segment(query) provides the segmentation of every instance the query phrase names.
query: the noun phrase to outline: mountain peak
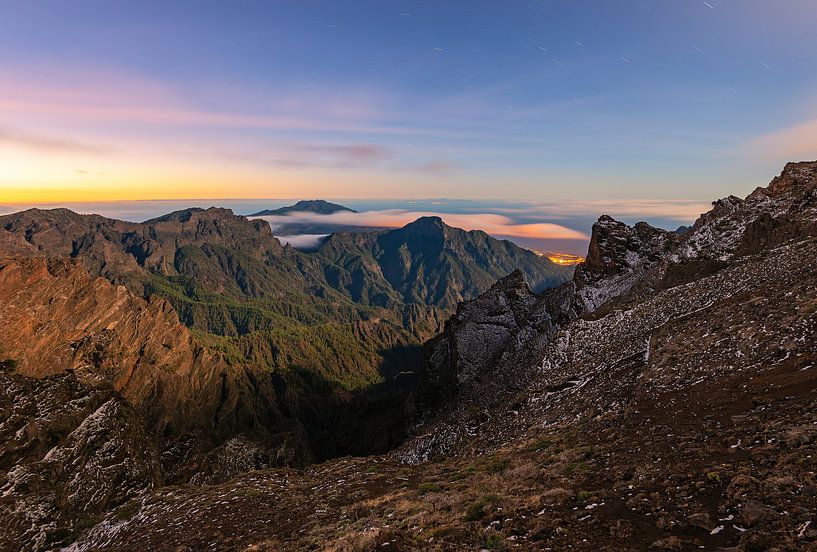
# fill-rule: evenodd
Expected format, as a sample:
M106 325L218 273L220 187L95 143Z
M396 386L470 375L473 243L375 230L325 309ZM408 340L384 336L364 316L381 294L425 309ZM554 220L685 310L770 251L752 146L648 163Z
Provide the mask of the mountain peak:
M441 217L437 216L422 216L413 221L405 226L405 228L414 227L418 228L422 227L429 228L443 228L447 226L444 222Z
M249 216L277 216L286 215L293 212L307 212L321 214L332 214L338 212L347 212L356 213L357 211L339 204L334 203L319 199L314 200L301 200L292 205L283 207L276 209L268 209L260 211Z
M145 221L145 224L152 224L162 222L188 222L195 218L211 220L228 217L231 218L236 216L231 209L212 206L206 209L197 207L193 207L176 211Z

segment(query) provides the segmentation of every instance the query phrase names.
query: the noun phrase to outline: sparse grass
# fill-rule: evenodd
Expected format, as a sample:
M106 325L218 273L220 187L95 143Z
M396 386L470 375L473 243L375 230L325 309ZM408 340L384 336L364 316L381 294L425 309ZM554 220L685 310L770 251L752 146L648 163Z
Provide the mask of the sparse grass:
M555 442L548 438L542 438L536 440L525 449L530 452L535 452L544 451L550 449L555 446Z
M563 473L566 475L575 475L591 473L593 469L591 465L585 462L569 462L564 466Z

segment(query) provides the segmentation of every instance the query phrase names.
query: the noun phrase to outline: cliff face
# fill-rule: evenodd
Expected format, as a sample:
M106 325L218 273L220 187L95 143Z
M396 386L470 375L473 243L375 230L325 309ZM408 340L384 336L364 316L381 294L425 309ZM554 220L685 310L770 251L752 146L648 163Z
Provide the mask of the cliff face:
M201 419L212 420L217 406L201 404L201 398L192 396L187 387L220 387L222 375L226 375L227 365L195 342L167 302L161 299L144 300L102 278L92 278L85 269L72 261L37 257L0 260L0 339L5 357L15 359L20 375L41 377L73 369L87 383L105 382L135 405L156 409L156 421L160 426L186 424Z

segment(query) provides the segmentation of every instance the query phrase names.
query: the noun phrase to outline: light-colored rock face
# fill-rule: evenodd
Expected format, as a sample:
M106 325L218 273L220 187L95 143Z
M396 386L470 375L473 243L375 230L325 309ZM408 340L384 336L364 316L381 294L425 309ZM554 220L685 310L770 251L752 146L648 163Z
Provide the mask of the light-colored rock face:
M89 382L105 380L135 404L140 404L152 397L160 379L181 379L218 366L220 361L197 344L166 301L159 299L147 301L135 296L122 286L116 286L101 278L92 278L85 269L68 260L48 260L36 257L0 260L0 343L4 357L16 359L19 373L40 377L72 369Z
M198 344L167 302L161 299L144 300L102 278L93 278L75 261L34 258L0 259L0 359L14 359L19 374L41 378L73 369L81 381L91 386L109 386L145 412L148 425L160 433L170 428L179 431L194 428L215 428L234 425L234 416L241 416L246 424L261 412L276 410L274 392L268 386L258 391L258 397L246 396L248 383L244 370L227 366L223 360Z

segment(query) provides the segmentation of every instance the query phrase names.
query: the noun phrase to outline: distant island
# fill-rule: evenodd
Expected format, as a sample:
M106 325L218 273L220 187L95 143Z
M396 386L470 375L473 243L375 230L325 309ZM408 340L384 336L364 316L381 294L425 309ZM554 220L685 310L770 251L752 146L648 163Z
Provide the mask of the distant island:
M283 207L276 209L268 209L257 212L248 216L280 216L287 215L294 212L310 212L320 214L330 214L343 211L355 213L358 212L350 208L323 200L301 200L293 205Z

